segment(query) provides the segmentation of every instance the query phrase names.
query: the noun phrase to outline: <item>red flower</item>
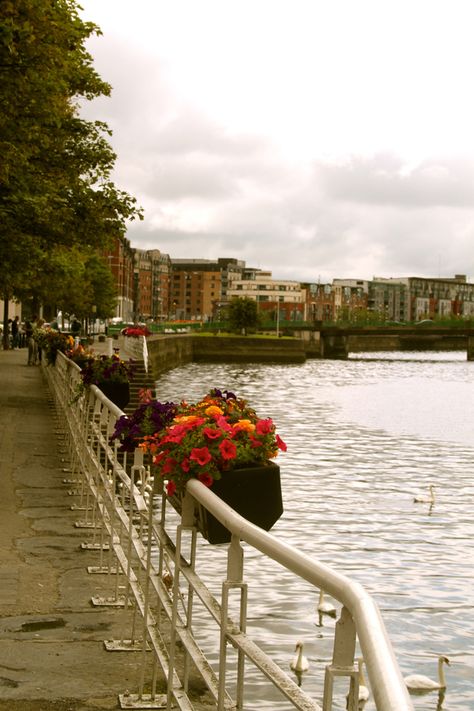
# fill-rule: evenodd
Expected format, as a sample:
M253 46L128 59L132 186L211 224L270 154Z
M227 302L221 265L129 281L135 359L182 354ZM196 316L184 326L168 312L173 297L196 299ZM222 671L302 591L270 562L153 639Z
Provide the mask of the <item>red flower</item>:
M207 472L203 472L198 475L199 482L200 480L204 485L208 487L212 486L213 482L214 481L212 476Z
M161 474L162 476L166 476L168 474L172 473L176 465L176 461L173 457L168 457L164 463L161 469Z
M166 452L162 451L159 452L154 456L153 461L154 464L158 465L166 456Z
M197 462L200 466L204 466L212 460L212 457L207 447L203 447L201 448L194 448L191 453L190 458L193 461Z
M271 418L263 419L259 420L256 424L256 433L260 435L266 435L271 433L273 429L273 422Z
M181 468L185 473L189 472L190 468L190 463L188 458L186 456L181 463Z
M235 444L229 440L223 440L219 445L219 449L221 453L222 458L225 460L230 460L236 458L237 449Z
M255 448L263 446L263 443L253 437L249 437L250 443L252 448Z
M221 437L222 433L220 430L218 430L211 428L207 427L203 429L203 434L210 440L212 440L217 439Z
M174 481L168 481L166 485L166 491L168 496L173 496L176 491L176 485Z
M278 434L276 436L276 441L278 448L282 451L286 452L287 450L287 446L283 440L282 440Z

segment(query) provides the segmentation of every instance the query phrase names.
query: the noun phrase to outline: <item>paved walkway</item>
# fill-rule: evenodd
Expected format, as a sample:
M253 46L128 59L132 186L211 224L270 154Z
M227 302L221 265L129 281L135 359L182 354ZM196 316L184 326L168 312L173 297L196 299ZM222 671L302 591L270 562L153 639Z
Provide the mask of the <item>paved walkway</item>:
M98 564L98 552L81 550L81 543L88 535L73 525L80 516L70 508L74 499L68 492L60 447L61 441L41 366L27 366L27 351L23 349L18 351L0 351L0 711L86 711L118 708L118 693L136 692L140 654L105 652L102 640L120 638L122 611L108 608L93 608L90 601L94 594L109 596L112 592L107 576L87 574L87 566Z

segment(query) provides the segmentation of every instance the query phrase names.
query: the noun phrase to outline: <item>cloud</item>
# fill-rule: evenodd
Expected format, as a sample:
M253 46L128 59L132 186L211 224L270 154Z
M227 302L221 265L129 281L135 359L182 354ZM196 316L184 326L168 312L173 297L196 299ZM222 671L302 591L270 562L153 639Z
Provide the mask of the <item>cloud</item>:
M309 153L304 159L292 157L268 135L246 127L232 128L181 94L178 87L170 82L166 62L116 36L102 44L99 38L92 46L98 72L113 85L112 99L99 99L83 110L88 117L104 119L113 129L112 143L118 157L114 178L118 186L132 193L145 208L144 223L132 223L127 235L133 246L159 249L176 258L215 258L227 256L244 260L248 265L273 271L275 277L312 281L330 281L335 277L370 279L374 276L435 275L447 276L472 272L471 244L474 231L474 161L468 156L432 156L410 161L392 151L326 157Z
M386 154L372 157L353 157L346 163L338 165L317 165L315 169L327 195L333 199L373 205L395 205L411 208L440 207L444 206L474 208L474 165L472 161L452 158L426 159L410 169L399 157Z

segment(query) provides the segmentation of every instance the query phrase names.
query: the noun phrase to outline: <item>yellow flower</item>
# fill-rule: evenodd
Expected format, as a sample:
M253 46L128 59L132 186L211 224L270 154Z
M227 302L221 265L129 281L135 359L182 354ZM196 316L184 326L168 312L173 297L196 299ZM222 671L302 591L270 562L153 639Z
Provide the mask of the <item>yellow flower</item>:
M211 405L204 411L206 415L207 415L211 417L223 415L223 410L219 407L215 405Z
M246 419L242 419L233 425L233 426L235 430L241 430L249 432L254 432L255 430L255 426L250 420Z
M200 419L198 415L179 415L174 418L174 422L178 424L186 425L192 425L196 420Z

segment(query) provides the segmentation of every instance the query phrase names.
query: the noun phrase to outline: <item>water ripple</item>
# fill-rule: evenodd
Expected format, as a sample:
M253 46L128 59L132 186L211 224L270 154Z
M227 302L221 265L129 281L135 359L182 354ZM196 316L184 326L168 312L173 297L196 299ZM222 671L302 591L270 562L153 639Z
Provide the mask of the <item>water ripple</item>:
M474 419L474 363L467 363L465 353L356 354L347 361L309 361L302 366L265 365L189 365L162 376L156 385L159 399L198 398L212 387L228 388L249 399L259 414L273 417L289 451L280 458L285 513L273 530L283 540L361 582L378 602L403 674L418 672L436 676L436 656L444 653L454 662L446 671L448 687L442 708L446 711L472 711L474 707L474 625L473 558L474 448L472 434ZM297 638L305 641L305 652L312 663L304 684L305 691L321 700L323 667L331 659L334 620L326 620L318 627L315 593L310 586L300 583L256 551L246 554L246 574L249 584L249 631L287 669ZM285 709L272 695L262 677L250 673L246 683L247 708ZM202 543L199 554L208 566L208 585L219 595L218 571L225 565L225 550ZM436 484L435 505L413 503L414 495L428 491L429 484ZM413 697L416 710L437 709L437 696ZM217 632L203 627L203 647L215 650ZM345 708L343 697L338 698L334 708Z

